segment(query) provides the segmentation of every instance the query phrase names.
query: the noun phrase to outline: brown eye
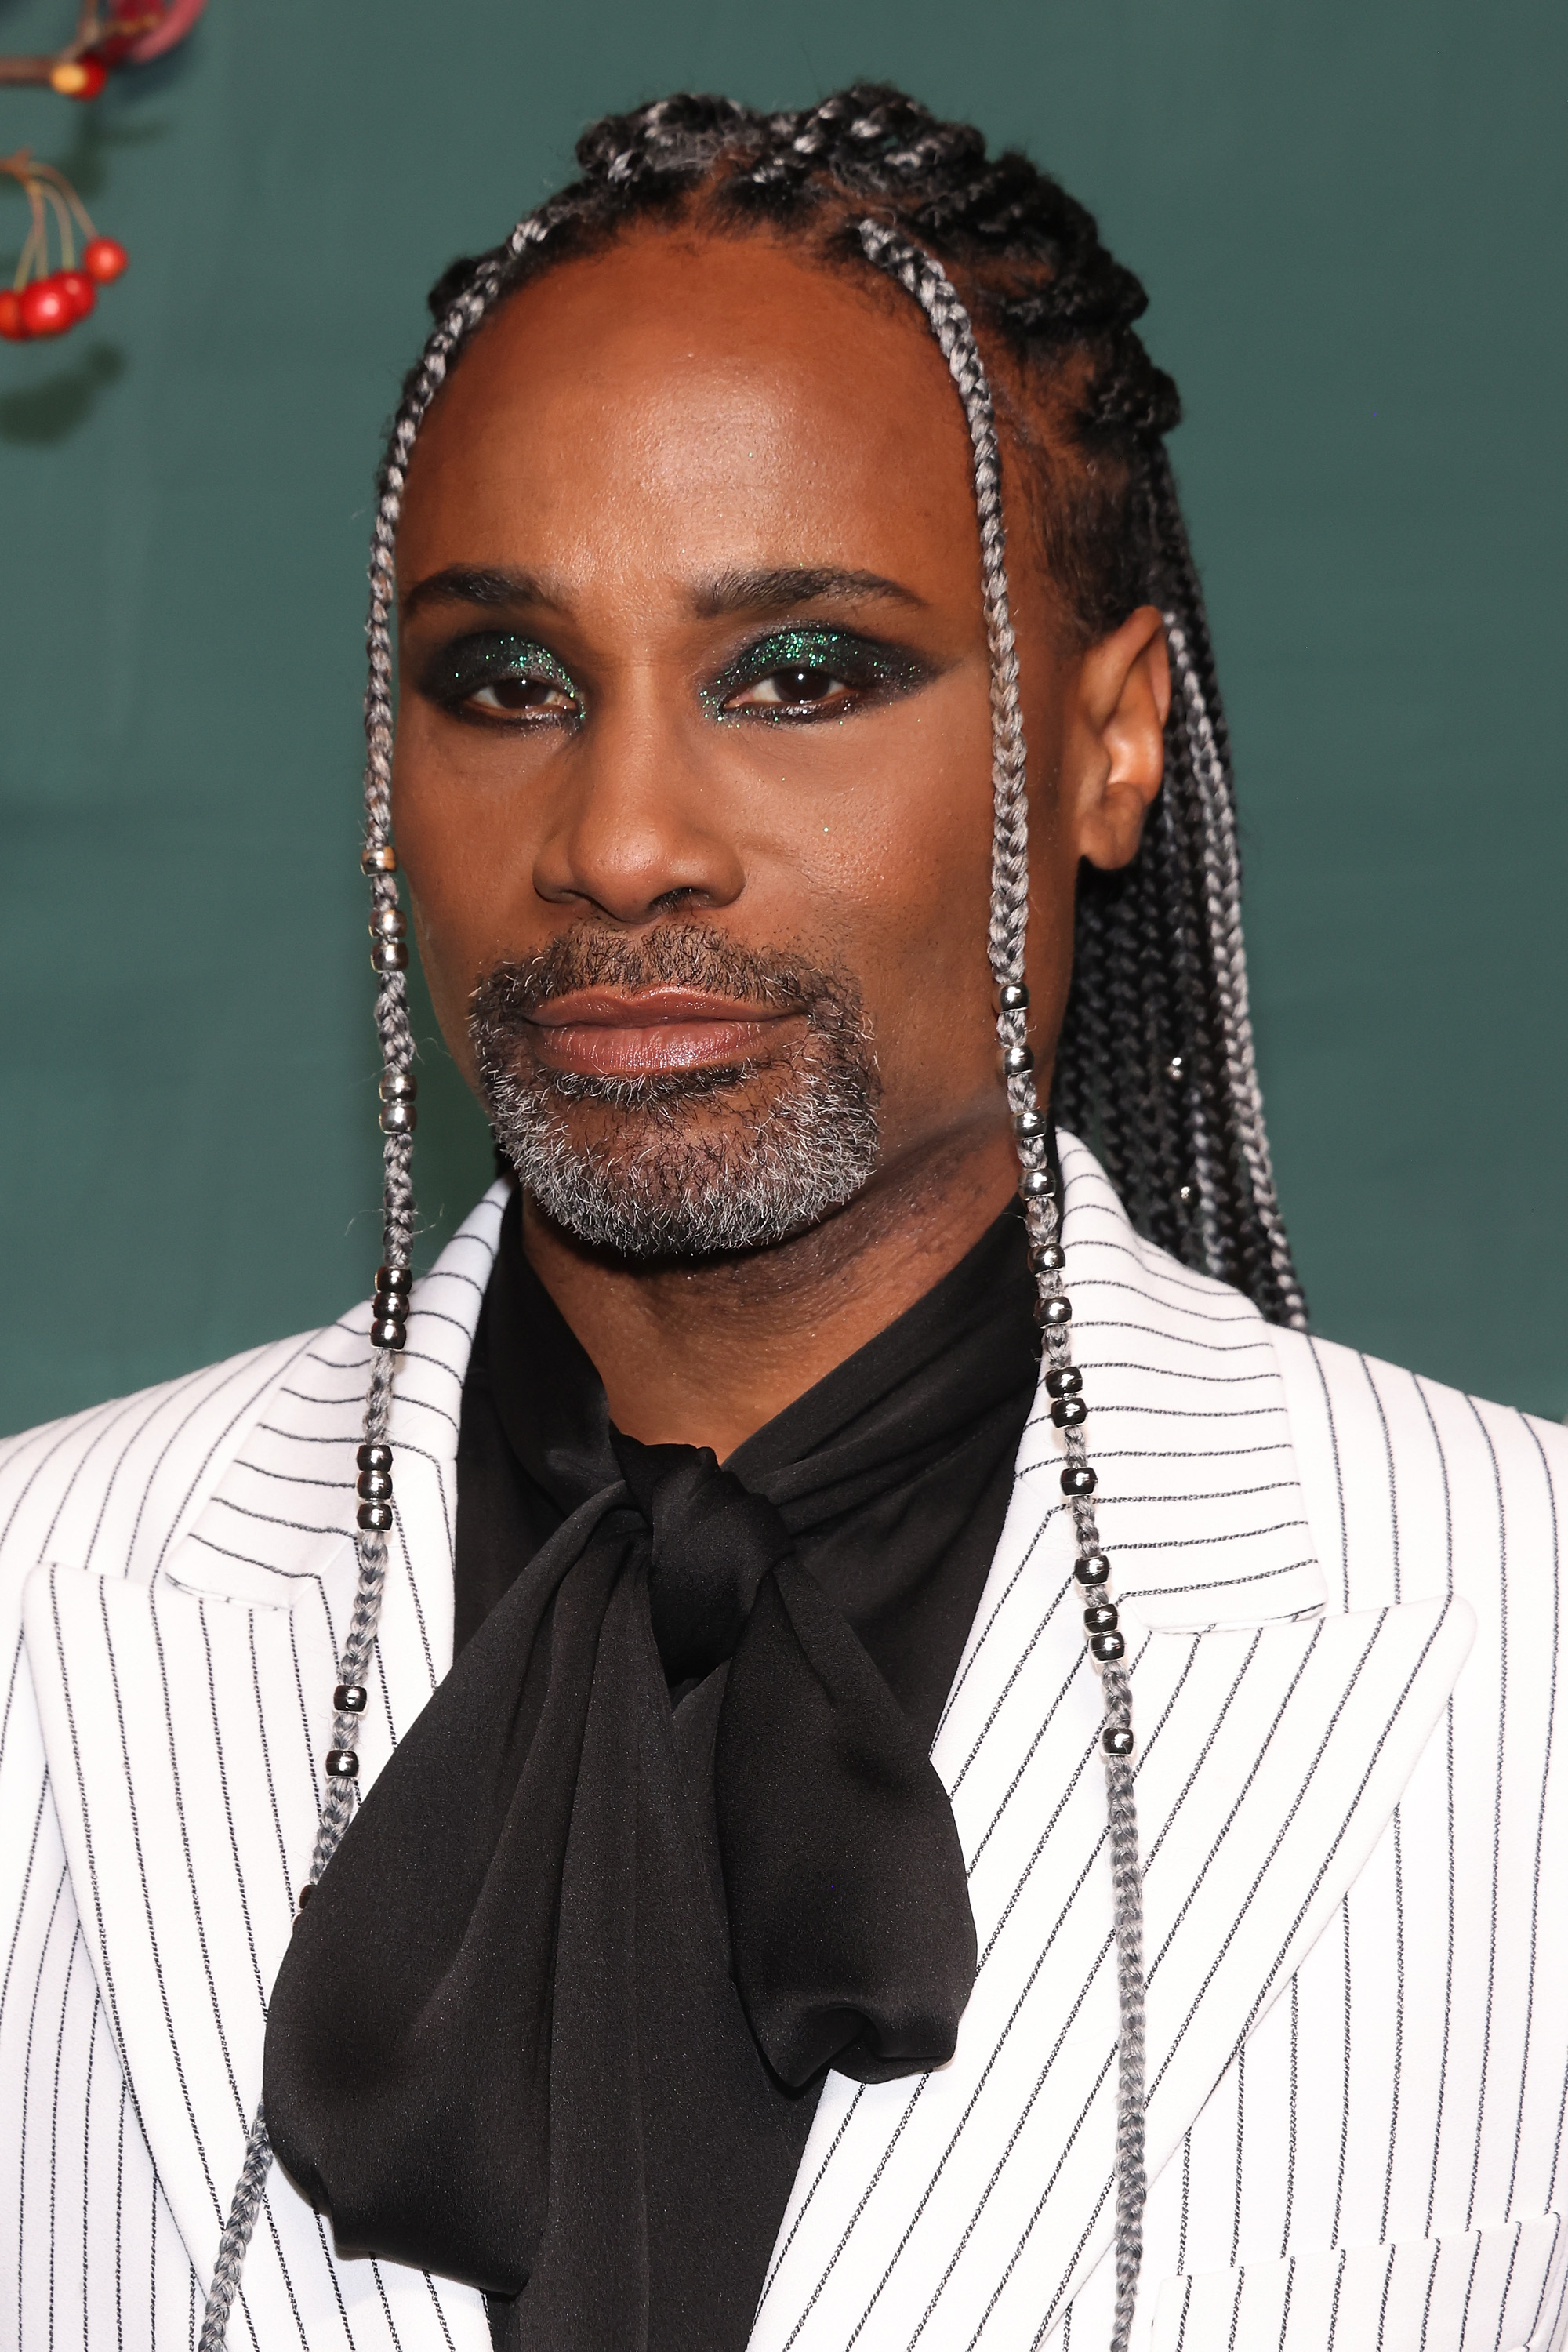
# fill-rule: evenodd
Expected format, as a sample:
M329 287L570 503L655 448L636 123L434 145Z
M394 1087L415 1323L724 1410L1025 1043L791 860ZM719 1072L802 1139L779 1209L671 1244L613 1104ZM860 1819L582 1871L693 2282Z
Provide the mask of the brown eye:
M770 671L730 699L729 709L801 709L821 705L846 692L846 682L827 668L787 667Z
M705 705L715 718L795 726L841 721L858 709L872 707L919 688L933 674L924 663L905 650L821 624L774 632L742 650L701 693Z
M824 669L799 668L775 673L775 681L782 699L791 704L802 704L826 699L837 682L831 673Z
M468 708L509 716L538 714L552 717L567 714L576 709L573 698L563 688L550 679L514 677L491 680L467 698Z

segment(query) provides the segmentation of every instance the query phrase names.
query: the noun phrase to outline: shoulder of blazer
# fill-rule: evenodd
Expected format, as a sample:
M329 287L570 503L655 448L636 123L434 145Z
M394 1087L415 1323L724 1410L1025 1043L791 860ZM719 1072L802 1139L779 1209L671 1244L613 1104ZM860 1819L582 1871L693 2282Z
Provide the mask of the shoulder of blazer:
M325 1327L259 1348L0 1442L0 1634L14 1636L25 1578L39 1564L69 1565L152 1583L221 1488L252 1432L282 1402L296 1421L325 1407L318 1396L323 1368L361 1373L366 1360L367 1306L363 1304ZM416 1305L441 1347L443 1376L460 1383L506 1191L499 1184L485 1195L416 1289ZM410 1385L417 1385L420 1366L410 1364Z
M1554 1619L1568 1496L1568 1431L1510 1408L1488 1402L1332 1342L1277 1329L1274 1338L1306 1507L1332 1608L1363 1609L1457 1592L1486 1613L1504 1592Z
M9 1622L16 1618L21 1583L35 1566L50 1562L94 1568L148 1582L218 1483L268 1394L322 1335L313 1332L278 1341L0 1442L0 1607Z
M30 2055L40 2035L54 2040L56 2119L108 2095L145 2145L163 2238L205 2280L258 2091L267 1990L288 1939L316 1827L331 1692L355 1583L353 1461L370 1361L366 1307L335 1324L15 1440L0 1457L0 1606L19 1607L0 1701L0 1913L9 1958L0 1971L0 2209L28 2217L29 2307L55 2315L55 2127L27 2131L39 2095ZM444 1670L449 1650L451 1481L462 1383L501 1209L493 1196L481 1203L416 1289L393 1409L393 1444L401 1450L395 1553L372 1675L363 1787ZM315 2214L275 2176L242 2291L253 2342L327 2341L342 2330L367 2352L476 2352L486 2337L479 2297L389 2266L335 2263ZM86 2183L94 2129L82 2115L76 2228L91 2237L81 2270L106 2278L135 2239L100 2151ZM178 2336L184 2343L186 2277L180 2273Z

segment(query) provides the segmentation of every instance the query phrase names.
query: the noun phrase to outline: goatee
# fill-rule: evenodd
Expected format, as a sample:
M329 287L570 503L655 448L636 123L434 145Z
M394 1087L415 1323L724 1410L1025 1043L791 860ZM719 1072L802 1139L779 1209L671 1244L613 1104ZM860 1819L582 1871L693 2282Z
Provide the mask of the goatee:
M709 1257L773 1246L818 1223L863 1190L878 1164L879 1078L858 985L845 969L821 969L793 950L742 949L710 925L670 922L631 935L580 925L532 958L495 967L473 993L468 1027L496 1136L525 1191L551 1220L585 1243L633 1259ZM799 1014L763 1057L647 1075L618 1076L554 1070L539 1060L531 1016L550 1001L590 987L632 993L659 986L680 986L750 1007Z

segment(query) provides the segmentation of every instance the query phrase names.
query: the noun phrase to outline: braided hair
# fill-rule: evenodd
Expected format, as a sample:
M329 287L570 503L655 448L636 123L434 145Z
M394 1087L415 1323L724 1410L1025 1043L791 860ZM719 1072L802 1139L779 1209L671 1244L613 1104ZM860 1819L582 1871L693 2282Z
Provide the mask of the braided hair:
M1101 245L1092 215L1018 151L991 156L976 128L943 121L896 89L862 84L802 111L766 113L716 96L679 95L595 123L576 145L582 173L489 253L453 263L430 293L437 330L406 383L383 467L372 644L390 611L392 541L414 433L464 345L508 295L561 261L599 250L638 225L779 233L823 266L878 277L858 229L868 215L943 264L962 295L998 387L1025 508L1063 628L1079 645L1093 644L1146 602L1163 612L1175 690L1166 733L1165 780L1131 865L1115 873L1081 869L1072 982L1056 1065L1053 1111L1096 1150L1138 1228L1165 1249L1245 1291L1270 1320L1303 1328L1307 1313L1275 1194L1249 1018L1229 748L1202 595L1163 440L1181 417L1176 386L1151 360L1134 328L1147 303L1142 284ZM390 676L371 690L373 799L386 804Z

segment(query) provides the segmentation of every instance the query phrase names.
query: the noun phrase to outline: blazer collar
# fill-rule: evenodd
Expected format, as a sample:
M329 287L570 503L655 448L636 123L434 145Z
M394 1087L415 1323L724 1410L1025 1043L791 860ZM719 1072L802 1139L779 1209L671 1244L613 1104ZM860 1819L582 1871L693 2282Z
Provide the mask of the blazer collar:
M209 1599L299 1612L335 1649L342 1648L356 1581L354 1465L369 1371L368 1307L363 1304L314 1337L264 1400L224 1476L183 1540L164 1559L156 1580ZM395 1515L377 1648L389 1706L371 1708L363 1785L379 1769L393 1725L399 1736L451 1664L457 1452L463 1383L509 1189L500 1181L488 1192L415 1289L405 1349L395 1383L389 1433L395 1454Z

